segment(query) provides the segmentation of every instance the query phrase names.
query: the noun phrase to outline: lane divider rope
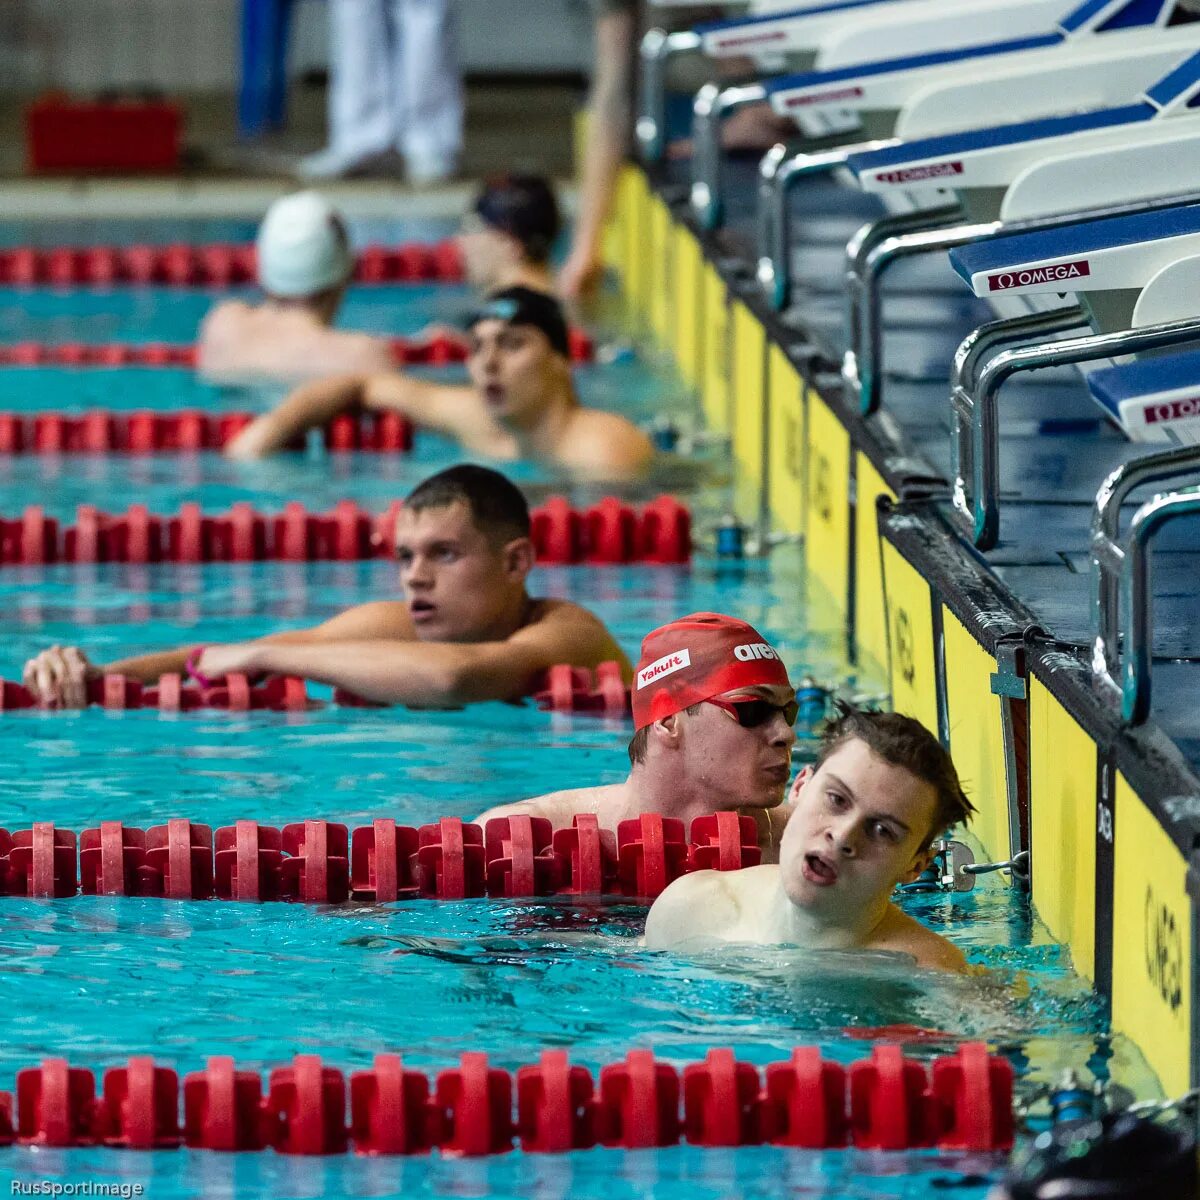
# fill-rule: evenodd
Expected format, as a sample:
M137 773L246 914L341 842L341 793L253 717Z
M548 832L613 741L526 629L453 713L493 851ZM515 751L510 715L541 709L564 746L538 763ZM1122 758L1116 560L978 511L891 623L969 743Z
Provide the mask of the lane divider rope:
M61 899L79 895L144 896L175 900L286 901L335 905L351 900L376 903L413 899L453 900L558 896L656 898L674 879L695 870L738 870L761 862L755 818L730 811L696 817L687 832L681 820L650 813L619 823L615 831L601 828L595 814L578 814L570 827L554 830L549 819L522 815L491 819L483 826L450 816L416 828L382 818L351 830L345 824L313 819L276 828L245 819L217 829L179 817L144 830L110 820L79 834L44 821L14 833L0 829L0 894Z
M153 686L122 675L110 673L86 682L87 704L115 711L155 709L166 714L201 710L303 712L321 705L309 696L304 679L274 675L254 684L242 673L232 673L211 686L191 685L178 673L163 674ZM620 663L606 660L593 669L564 664L553 665L534 681L530 697L541 710L563 713L595 714L611 718L624 718L631 710L630 689L623 679ZM0 713L40 708L34 693L20 683L0 679ZM333 701L342 707L381 707L346 690L334 688Z
M224 514L205 514L197 502L184 503L175 515L152 514L145 505L133 504L121 515L106 514L92 505L79 505L74 524L62 526L39 505L28 506L20 518L0 520L0 565L43 565L59 563L196 563L266 561L358 561L391 556L401 504L398 500L381 513L372 513L345 499L327 513L312 513L299 501L288 503L280 514L263 514L248 503L236 503ZM691 521L689 509L665 494L637 509L611 496L584 510L574 509L563 497L553 497L531 512L531 537L541 563L681 565L691 561ZM335 449L357 431L333 431ZM383 438L377 425L370 436Z
M259 1072L238 1068L231 1057L211 1057L205 1069L184 1076L143 1056L104 1071L100 1092L93 1072L56 1057L16 1073L16 1098L0 1092L0 1144L46 1147L102 1146L142 1150L188 1148L307 1155L359 1154L485 1156L511 1152L515 1139L526 1153L558 1153L601 1145L639 1149L677 1145L723 1147L768 1144L814 1149L846 1147L891 1151L923 1147L972 1152L1008 1151L1014 1141L1013 1068L1006 1058L973 1041L927 1065L905 1057L899 1044L876 1045L869 1057L843 1065L823 1059L819 1047L797 1046L788 1059L759 1068L724 1048L710 1049L704 1060L678 1068L639 1048L600 1068L598 1083L587 1068L570 1062L566 1050L546 1050L538 1062L510 1072L491 1065L483 1052L463 1053L459 1065L430 1077L407 1066L399 1054L378 1053L371 1068L346 1074L311 1054L269 1071L265 1090Z
M27 414L0 412L0 457L26 454L47 456L119 454L188 454L221 449L255 419L249 412L207 413L196 409L167 413L148 411L118 412L91 410L77 415L46 412ZM325 447L334 452L409 453L412 447L414 431L411 422L397 413L348 413L337 416L322 432Z
M82 247L18 247L0 250L0 285L24 287L88 285L92 286L153 285L186 287L246 284L257 281L257 258L254 244L175 244L159 246L138 244L124 246L98 245ZM454 283L463 281L463 266L457 243L453 239L434 243L407 243L393 246L371 245L358 252L353 280L358 284L437 282Z
M22 341L0 345L0 366L25 367L57 366L74 368L123 367L131 366L153 368L183 367L194 368L197 364L198 349L195 345L172 343L102 343ZM409 338L399 337L387 339L397 366L427 365L438 366L458 364L467 360L467 350L463 341L442 334L426 338ZM593 341L582 329L574 328L569 331L570 356L575 365L593 362L595 350Z

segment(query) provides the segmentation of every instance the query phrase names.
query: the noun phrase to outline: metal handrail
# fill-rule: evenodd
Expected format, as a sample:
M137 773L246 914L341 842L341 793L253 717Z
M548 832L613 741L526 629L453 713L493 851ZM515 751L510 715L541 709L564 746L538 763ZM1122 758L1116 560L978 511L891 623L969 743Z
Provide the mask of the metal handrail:
M1091 528L1092 595L1091 604L1095 634L1092 656L1092 671L1098 677L1107 677L1116 687L1120 666L1119 640L1120 578L1126 557L1119 538L1121 508L1133 490L1148 483L1159 483L1200 474L1200 447L1189 446L1151 454L1123 464L1108 475L1097 494L1093 509Z
M790 262L791 252L790 225L787 219L789 192L797 181L812 175L830 172L845 164L851 155L887 148L897 144L899 139L887 138L849 144L829 149L798 152L789 157L787 147L780 143L770 150L760 164L757 279L774 310L781 311L791 303L792 286Z
M1175 346L1200 339L1200 317L1193 317L1144 327L1047 342L1001 351L980 369L974 395L961 386L951 393L954 423L952 450L954 465L952 519L978 549L987 550L995 547L999 531L999 483L998 392L1005 381L1016 373L1047 367L1080 363Z
M900 259L951 249L997 236L1048 231L1066 226L1136 212L1143 213L1199 201L1199 193L1190 192L1015 221L951 225L942 217L955 211L953 207L906 214L904 218L889 217L864 227L847 247L848 348L842 365L847 401L867 417L880 407L882 388L882 275L889 266ZM998 335L1001 342L1017 341L1023 331L1038 335L1048 332L1062 332L1084 321L1067 322L1067 311L1062 309L1062 319L1042 313L1019 317ZM987 350L985 345L967 347L965 341L958 350L970 359L972 366ZM958 354L951 387L967 385L957 370ZM900 223L907 220L909 233Z
M638 114L635 125L635 134L642 161L649 166L662 162L666 146L666 82L667 62L675 55L700 48L703 41L697 32L690 30L670 33L660 28L653 28L643 36L639 48L641 83Z
M956 205L892 216L863 226L847 246L846 301L848 343L842 363L843 384L847 400L865 415L873 414L880 406L882 391L882 298L879 285L886 268L900 259L966 244L992 233L997 223L949 225L961 219L961 209Z
M724 207L721 191L722 178L721 125L727 115L746 105L765 100L767 94L762 83L723 87L709 82L698 91L693 102L691 207L701 228L710 231L719 227L723 221Z
M969 389L975 385L974 373L980 361L1004 346L1023 342L1032 337L1040 338L1050 334L1065 333L1087 323L1088 317L1078 304L1060 308L1036 311L1013 318L990 321L978 327L962 341L955 352L951 368L950 382L951 390L961 387Z
M1121 685L1121 711L1123 721L1133 725L1142 724L1150 716L1152 655L1152 601L1150 578L1150 545L1164 526L1179 518L1200 515L1200 485L1183 490L1155 496L1139 508L1132 518L1121 573L1121 591L1124 601L1124 666Z

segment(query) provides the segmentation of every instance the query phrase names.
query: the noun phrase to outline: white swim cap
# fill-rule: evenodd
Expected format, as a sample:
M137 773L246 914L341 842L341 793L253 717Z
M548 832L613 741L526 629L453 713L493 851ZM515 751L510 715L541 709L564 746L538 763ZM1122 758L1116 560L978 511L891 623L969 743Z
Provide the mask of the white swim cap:
M280 297L301 298L314 295L345 282L352 272L355 261L341 215L316 191L304 191L280 198L270 206L258 233L257 244L258 279L264 291Z

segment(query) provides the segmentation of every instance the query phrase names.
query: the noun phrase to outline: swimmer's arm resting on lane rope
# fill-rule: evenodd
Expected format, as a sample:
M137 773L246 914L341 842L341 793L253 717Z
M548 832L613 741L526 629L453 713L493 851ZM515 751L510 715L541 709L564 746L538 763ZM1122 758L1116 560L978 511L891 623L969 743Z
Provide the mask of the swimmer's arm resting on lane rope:
M460 436L468 419L475 393L470 387L436 384L401 373L339 376L316 381L296 389L274 410L257 418L224 447L226 456L238 459L255 459L282 449L313 428L323 427L342 413L364 410L397 412L428 428Z
M61 708L78 708L86 706L86 683L105 674L119 674L146 684L155 684L163 674L182 674L193 646L132 656L101 665L92 663L84 652L75 647L54 646L31 659L25 664L23 681L44 704ZM263 643L303 643L375 638L398 639L412 638L411 622L405 605L398 601L375 601L354 607L312 628L279 632L258 640Z
M528 693L536 676L547 666L541 655L510 641L468 644L377 640L317 644L257 643L208 647L198 663L201 673L215 677L234 672L291 675L342 688L372 702L424 708L455 707L469 702L513 699Z
M319 640L273 639L235 645L209 647L197 665L204 675L216 676L230 672L291 674L346 689L368 700L422 707L452 707L476 701L517 699L528 694L543 671L563 660L589 666L621 654L602 625L592 614L573 605L559 603L502 641L459 643L412 640L411 625L402 633L353 634L348 627Z

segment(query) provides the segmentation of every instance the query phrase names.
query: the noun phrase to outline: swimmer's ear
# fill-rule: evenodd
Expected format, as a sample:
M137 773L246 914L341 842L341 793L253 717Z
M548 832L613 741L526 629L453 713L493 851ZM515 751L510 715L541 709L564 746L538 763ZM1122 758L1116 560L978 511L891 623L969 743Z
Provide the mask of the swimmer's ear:
M901 884L913 883L925 872L933 861L934 853L932 845L928 845L916 853L909 869L897 882Z
M520 538L507 543L503 549L504 565L505 570L509 575L517 577L523 580L533 568L536 558L536 554L532 540L528 538Z
M678 748L680 743L681 725L678 712L660 719L654 722L651 731L652 735L661 741L669 748Z
M789 790L786 803L792 806L798 801L801 791L814 774L814 768L812 764L807 764L795 778Z

